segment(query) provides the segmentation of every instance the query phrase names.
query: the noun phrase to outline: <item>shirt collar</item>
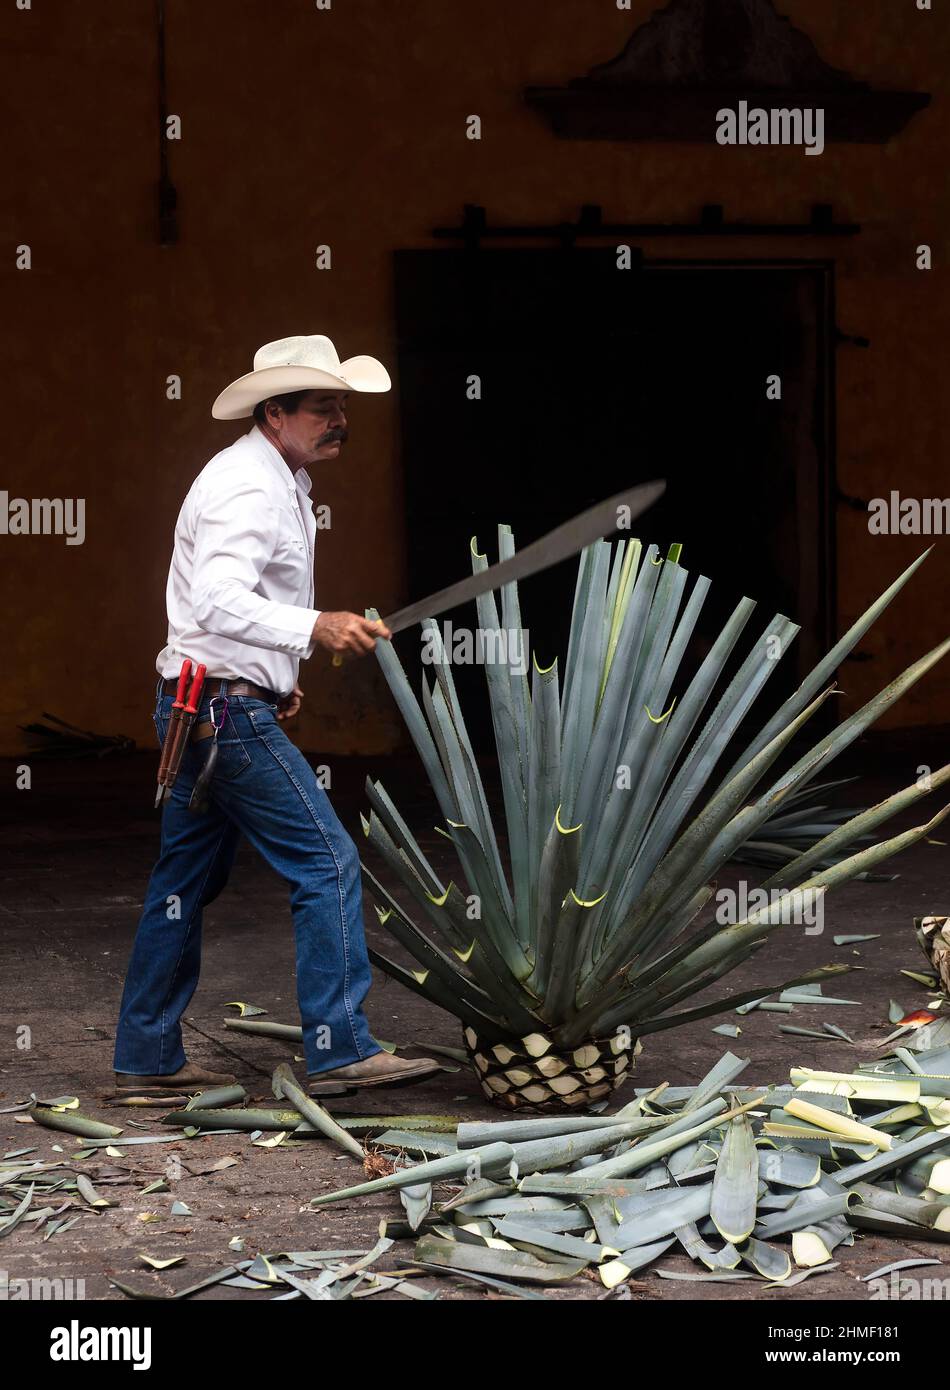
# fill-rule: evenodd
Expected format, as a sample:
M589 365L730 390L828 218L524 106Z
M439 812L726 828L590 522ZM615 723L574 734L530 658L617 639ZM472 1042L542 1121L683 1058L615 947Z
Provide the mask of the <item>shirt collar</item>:
M289 487L293 486L289 474L289 470L284 458L255 422L249 434L253 438L269 460L276 464ZM293 474L293 479L299 489L308 495L312 487L312 481L306 470L302 467Z

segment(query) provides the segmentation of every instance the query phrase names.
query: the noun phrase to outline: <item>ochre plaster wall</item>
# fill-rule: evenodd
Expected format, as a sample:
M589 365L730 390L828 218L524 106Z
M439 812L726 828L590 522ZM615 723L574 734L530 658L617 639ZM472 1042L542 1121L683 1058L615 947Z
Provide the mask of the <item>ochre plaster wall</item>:
M344 355L368 351L394 366L391 259L394 248L435 246L429 228L457 220L465 200L485 204L496 221L555 221L594 201L615 219L687 220L706 202L723 202L731 219L804 220L812 202L833 201L838 217L863 223L863 234L847 241L644 241L649 255L835 256L840 328L870 338L871 349L838 352L839 484L846 494L948 496L947 91L950 69L947 14L920 13L912 0L784 0L779 7L812 36L826 60L877 85L928 90L935 99L891 146L830 145L819 159L795 150L556 141L520 96L524 84L558 84L613 56L653 4L634 0L632 15L606 0L337 0L324 12L306 0L167 0L169 109L182 117L183 138L168 149L179 200L180 243L163 249L156 233L157 130L155 21L152 0L34 0L29 12L5 5L0 30L5 61L2 256L5 434L1 485L13 496L85 496L86 544L69 548L60 537L0 537L4 662L0 699L0 754L23 748L16 725L46 708L86 727L125 732L150 745L154 655L164 640L163 591L175 514L194 473L243 427L212 421L209 403L264 341L293 332L328 332ZM320 537L317 559L318 606L389 609L404 600L405 546L423 543L402 508L397 383L392 395L357 401L342 464L315 479L315 500L331 504L334 528ZM401 726L372 662L335 672L316 660L303 670L308 699L298 738L306 748L372 754L395 746ZM950 599L950 540L938 538L932 559L863 646L874 659L845 668L849 704L868 696L946 633ZM863 514L839 508L839 617L842 628L928 541L915 537L870 538ZM885 721L893 725L947 721L946 677L937 672L906 697ZM915 270L915 246L932 244L935 270ZM30 244L34 268L14 270L14 247ZM315 247L332 246L333 270L315 269ZM469 113L482 117L481 142L464 138ZM166 400L166 377L182 377L183 399ZM737 516L744 545L755 529Z

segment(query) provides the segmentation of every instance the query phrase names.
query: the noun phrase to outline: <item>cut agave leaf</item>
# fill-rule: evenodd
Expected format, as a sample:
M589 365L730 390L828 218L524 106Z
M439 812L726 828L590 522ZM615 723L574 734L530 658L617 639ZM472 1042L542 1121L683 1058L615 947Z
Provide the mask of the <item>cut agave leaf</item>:
M777 1283L769 1283L764 1285L765 1290L770 1290L776 1288L781 1288L785 1289L794 1287L813 1276L829 1272L839 1267L837 1262L832 1262L821 1267L804 1269Z
M521 1299L547 1301L545 1295L536 1290L470 1270L464 1270L454 1267L450 1271L455 1277L488 1287ZM448 1266L430 1262L417 1258L410 1262L403 1262L413 1267L439 1274L448 1273Z
M28 1112L35 1124L92 1139L113 1139L123 1134L122 1128L97 1121L76 1111L60 1110L37 1104L32 1104Z
M600 1264L611 1258L619 1258L621 1250L591 1242L570 1234L547 1231L534 1224L525 1224L513 1216L502 1221L498 1228L500 1236L518 1246L525 1244L581 1261L585 1264Z
M784 1281L791 1273L791 1260L786 1251L780 1250L754 1238L749 1238L740 1250L742 1261L758 1274L771 1280Z
M757 1193L759 1180L759 1166L752 1125L747 1115L737 1115L728 1125L716 1168L712 1189L710 1217L725 1242L738 1245L747 1240L755 1226Z
M864 1283L887 1275L902 1269L927 1266L938 1265L942 1263L939 1259L916 1258L892 1262L881 1267L862 1277Z
M647 1267L675 1244L675 1238L666 1239L634 1247L622 1253L618 1259L601 1264L598 1271L602 1281L607 1288L613 1288L634 1274Z
M890 1135L847 1117L800 1099L794 1099L787 1102L784 1108L788 1114L835 1134L862 1142L873 1144L879 1149L886 1150L891 1148L893 1141Z
M273 1092L278 1099L285 1098L293 1105L303 1119L338 1144L362 1164L365 1158L364 1149L353 1137L340 1127L329 1113L299 1087L288 1063L280 1063L273 1075Z
M458 1270L522 1280L531 1283L551 1284L566 1282L580 1274L588 1262L556 1263L542 1261L524 1252L512 1249L491 1249L449 1241L433 1235L424 1235L416 1244L415 1257L420 1263L448 1270Z
M397 1170L389 1175L349 1188L311 1198L311 1206L315 1207L371 1193L460 1176L478 1169L490 1173L507 1171L514 1157L514 1148L508 1144L496 1143Z

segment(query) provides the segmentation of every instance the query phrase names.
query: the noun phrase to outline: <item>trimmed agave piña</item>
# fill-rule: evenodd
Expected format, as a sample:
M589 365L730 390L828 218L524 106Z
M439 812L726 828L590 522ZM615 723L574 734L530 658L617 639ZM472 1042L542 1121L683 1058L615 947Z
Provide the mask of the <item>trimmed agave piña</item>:
M834 690L833 673L923 561L921 555L863 614L725 770L721 763L799 628L779 613L760 630L731 678L724 673L756 605L743 597L694 675L679 688L681 664L710 584L701 576L688 588L677 545L665 557L633 540L595 543L581 554L563 686L556 667L511 662L503 637L523 632L516 584L485 595L476 600L504 805L505 835L497 834L438 628L432 619L424 627L435 680L424 679L419 704L391 643L377 643L377 657L429 777L461 873L443 882L381 784L368 779L367 839L400 881L414 907L407 910L364 865L380 921L417 964L414 970L372 950L377 966L461 1019L467 1049L487 1097L509 1107L589 1103L605 1096L628 1075L641 1036L724 1011L793 983L768 978L729 996L677 1008L752 956L789 915L787 900L725 927L711 919L687 931L712 897L718 870L950 649L947 641L921 658L775 778L769 769ZM832 830L773 874L765 886L817 894L868 870L928 833L950 808L898 836L867 845L866 835L950 777L946 766L924 786L914 784ZM515 550L510 528L498 528L501 559ZM794 982L816 981L847 967L825 966ZM472 543L473 569L488 565Z

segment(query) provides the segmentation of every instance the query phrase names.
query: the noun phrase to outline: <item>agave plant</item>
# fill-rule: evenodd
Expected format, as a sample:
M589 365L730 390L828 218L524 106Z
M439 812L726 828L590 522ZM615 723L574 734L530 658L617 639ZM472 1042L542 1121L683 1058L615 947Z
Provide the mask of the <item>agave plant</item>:
M730 925L695 921L715 891L714 876L769 819L950 650L950 639L928 653L775 778L766 774L834 689L833 672L920 565L922 555L868 609L736 757L728 757L738 729L799 630L782 614L768 621L730 677L728 664L756 605L743 597L692 678L678 688L680 668L710 583L700 575L689 588L677 545L664 557L633 539L596 543L581 554L563 684L557 666L509 662L503 634L523 633L516 585L501 588L501 614L492 592L476 600L504 806L504 836L495 827L437 623L424 623L434 680L423 679L419 703L391 643L377 643L378 659L428 775L460 871L448 883L437 873L380 782L368 779L365 835L407 891L410 911L363 865L381 922L413 959L417 970L372 951L377 966L457 1017L486 1096L508 1106L588 1103L607 1094L627 1076L642 1036L712 1015L792 984L818 980L847 967L824 966L790 981L761 980L748 989L685 1008L678 1007L750 958L789 917L778 901ZM928 833L944 815L819 868L950 777L947 765L924 786L915 784L837 826L773 874L762 887L817 894L863 872ZM501 559L515 552L510 527L498 527ZM472 541L473 569L488 566Z
M754 837L746 841L733 857L735 861L772 869L782 867L866 808L830 806L824 803L814 803L811 798L858 780L852 777L838 779L810 786L787 798L780 811L765 821ZM841 849L828 855L812 867L829 867L847 856L848 850ZM873 874L865 872L853 877L869 881L889 881L897 876L892 874ZM873 842L873 835L866 834L851 842L851 846Z

